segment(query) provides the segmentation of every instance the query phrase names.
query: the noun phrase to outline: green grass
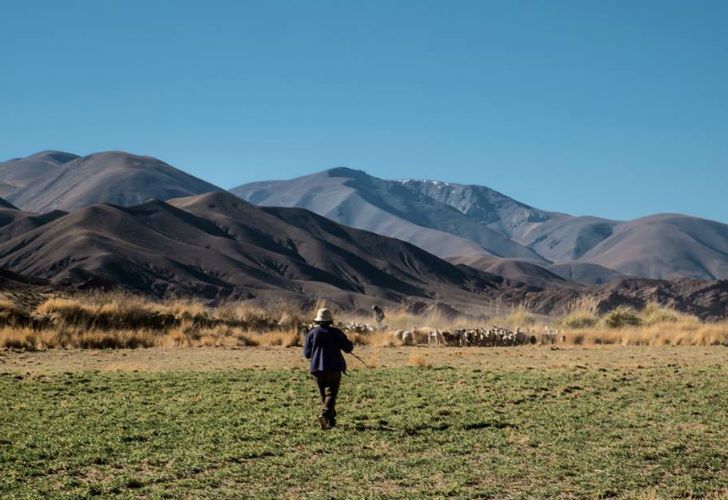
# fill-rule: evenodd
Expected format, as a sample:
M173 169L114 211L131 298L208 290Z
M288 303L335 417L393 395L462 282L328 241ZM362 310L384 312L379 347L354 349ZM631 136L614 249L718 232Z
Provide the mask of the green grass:
M245 370L198 373L124 374L86 373L22 378L13 374L0 374L0 498L83 497L87 496L169 498L311 497L328 498L441 496L478 497L506 497L719 496L728 493L728 378L724 366L693 367L492 372L473 369L395 369L359 370L344 379L339 405L339 427L326 433L316 427L317 395L314 382L302 371Z

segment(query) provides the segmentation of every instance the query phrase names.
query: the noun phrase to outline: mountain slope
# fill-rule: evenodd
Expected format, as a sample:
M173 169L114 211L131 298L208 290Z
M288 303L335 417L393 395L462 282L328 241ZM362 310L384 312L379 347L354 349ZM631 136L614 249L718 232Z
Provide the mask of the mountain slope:
M165 199L221 190L220 188L179 170L157 159L120 152L104 152L76 158L55 167L56 175L44 175L35 182L22 187L8 196L8 201L25 210L36 212L48 212L55 209L72 210L100 203L110 203L126 206L138 204L152 198Z
M441 257L459 263L475 263L476 268L496 270L519 281L539 286L549 283L558 284L549 273L584 284L596 284L614 281L625 275L648 278L690 278L711 280L728 278L728 235L725 224L686 216L656 216L623 222L588 216L578 217L534 208L486 187L422 180L389 181L370 176L363 172L344 168L338 168L291 180L248 184L232 190L242 198L260 205L304 208L343 224L403 240ZM56 151L48 151L0 164L0 194L6 192L7 205L0 203L0 210L19 208L23 210L49 214L43 216L6 212L1 217L9 225L3 238L8 239L32 227L63 216L64 212L101 203L130 206L152 199L165 200L221 190L215 186L185 173L157 159L120 152L98 153L83 157ZM490 262L493 257L506 260L500 263ZM19 219L11 225L9 219Z
M525 240L524 236L533 228L546 221L563 216L562 214L540 210L515 200L485 186L469 185L437 181L404 179L398 182L415 196L426 196L439 202L454 208L471 219L517 242Z
M37 182L43 182L53 178L60 173L60 166L78 158L78 155L57 151L45 151L23 158L15 159L0 163L0 196L8 196L23 188Z
M490 257L464 258L448 259L453 263L466 265L504 278L508 284L516 287L527 286L543 288L578 288L575 282L570 282L547 268L528 261Z
M599 285L616 281L629 277L617 271L595 264L580 262L570 262L562 264L555 264L547 267L550 271L566 280L586 285Z
M699 279L728 279L728 225L716 222L680 215L662 214L634 220L615 227L612 235L593 247L581 257L580 261L598 264L634 276L647 276L655 278L672 279L685 277Z
M412 191L402 182L377 179L362 172L345 168L336 168L316 174L287 181L255 183L232 189L233 193L250 202L264 206L279 206L304 208L343 224L408 241L430 252L442 257L469 255L515 257L546 262L534 252L470 218L451 206Z
M478 295L498 283L498 278L470 269L458 268L405 242L349 228L299 209L264 210L253 206L228 193L216 192L164 202L156 200L130 207L101 204L38 220L36 216L25 213L0 228L0 266L18 273L48 280L51 284L62 287L119 286L135 291L160 295L196 295L206 297L266 297L280 299L311 300L320 297L351 305L381 298L400 301L413 297L435 300L439 297L461 296L476 300ZM24 232L16 225L34 216L37 224L26 224Z
M244 199L263 206L303 207L342 223L405 240L453 262L474 263L475 267L500 271L526 281L530 272L533 283L543 284L551 279L544 271L585 284L596 284L614 281L625 275L648 278L728 279L728 235L725 224L687 216L657 216L623 222L588 216L579 217L536 209L486 187L422 180L385 181L351 169L338 168L286 181L260 182L237 187L231 191ZM495 267L490 257L507 259ZM515 263L522 260L531 265Z

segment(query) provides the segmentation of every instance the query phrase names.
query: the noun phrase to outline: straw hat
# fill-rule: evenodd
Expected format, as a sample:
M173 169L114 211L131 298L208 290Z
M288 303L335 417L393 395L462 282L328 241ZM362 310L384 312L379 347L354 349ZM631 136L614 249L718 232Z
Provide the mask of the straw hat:
M314 320L316 322L333 322L333 317L331 311L327 308L322 308L318 310L316 317Z

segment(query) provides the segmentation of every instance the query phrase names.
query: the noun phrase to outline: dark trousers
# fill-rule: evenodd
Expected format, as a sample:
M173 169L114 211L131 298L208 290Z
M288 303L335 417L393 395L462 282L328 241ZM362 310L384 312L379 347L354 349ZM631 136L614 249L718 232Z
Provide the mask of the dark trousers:
M312 373L316 380L320 392L322 405L321 414L330 419L334 419L336 415L335 405L340 385L342 374L340 371L323 371Z

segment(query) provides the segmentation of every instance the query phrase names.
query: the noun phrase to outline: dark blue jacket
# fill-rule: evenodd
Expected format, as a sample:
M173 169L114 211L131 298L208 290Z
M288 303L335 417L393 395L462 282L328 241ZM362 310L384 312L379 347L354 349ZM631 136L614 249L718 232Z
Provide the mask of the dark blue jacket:
M313 373L323 371L346 371L346 364L341 351L349 353L353 350L353 344L342 331L335 327L319 325L312 329L306 336L304 348L304 356L311 360L309 372Z

